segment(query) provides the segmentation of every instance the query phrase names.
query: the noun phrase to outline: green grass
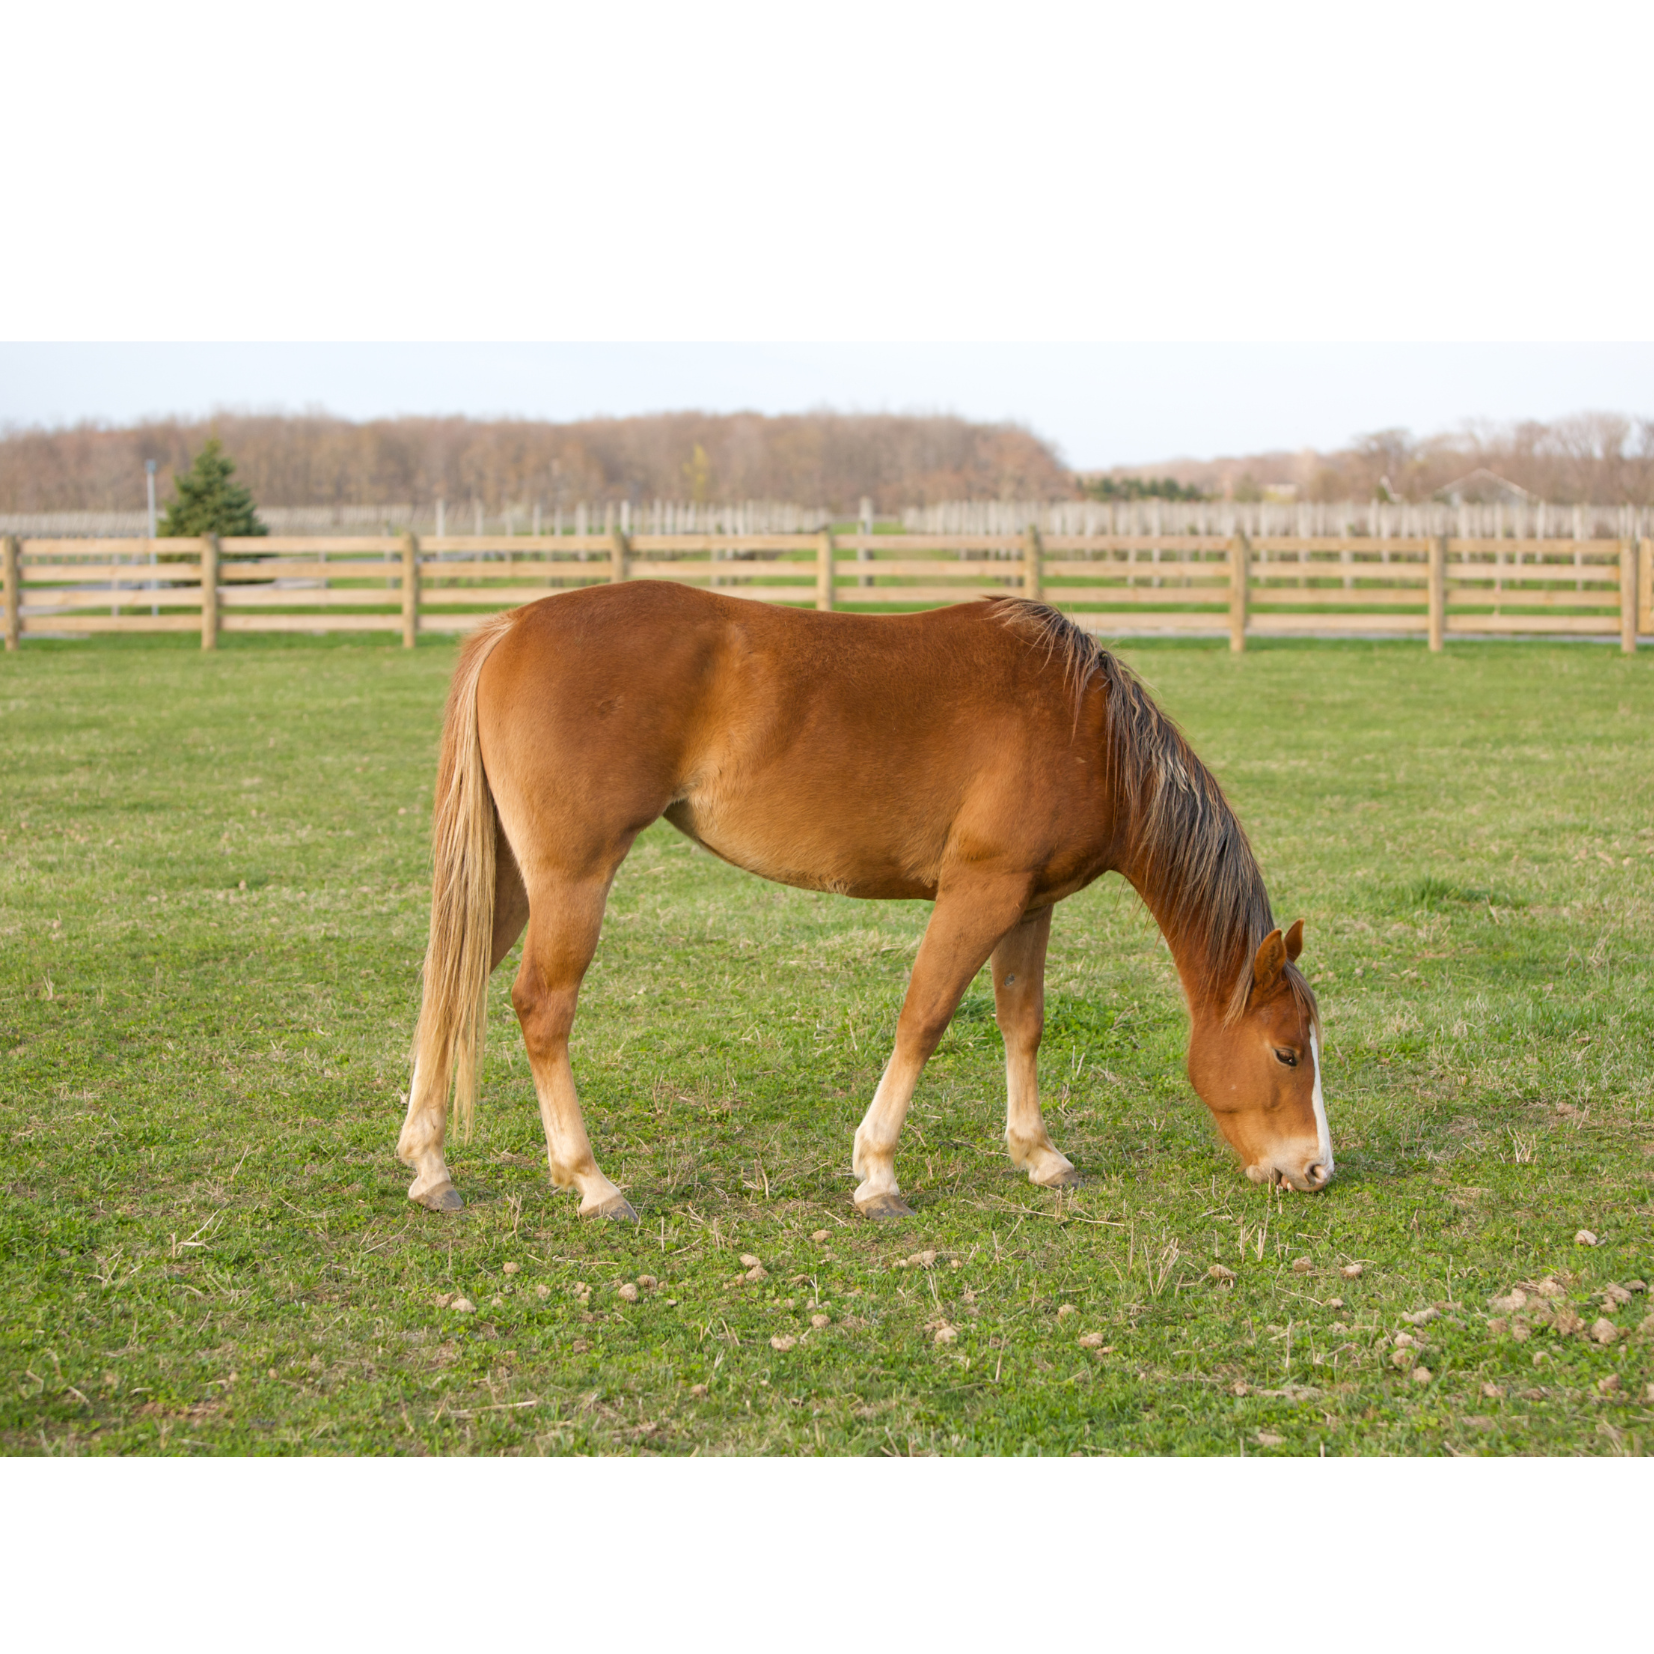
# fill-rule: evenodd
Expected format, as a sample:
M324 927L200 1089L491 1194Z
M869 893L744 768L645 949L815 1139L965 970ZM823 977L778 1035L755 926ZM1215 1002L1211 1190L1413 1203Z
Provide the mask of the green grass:
M1490 1327L1489 1296L1552 1275L1588 1325L1608 1284L1650 1279L1654 661L1585 646L1468 644L1435 659L1409 645L1135 646L1126 650L1213 765L1255 837L1280 917L1307 917L1306 963L1327 1019L1327 1087L1340 1173L1323 1197L1275 1197L1243 1180L1182 1076L1184 1020L1165 949L1131 893L1111 878L1058 909L1042 1074L1051 1132L1088 1178L1073 1199L1031 1189L1004 1158L1002 1055L982 977L922 1081L897 1165L918 1216L880 1227L851 1218L849 1140L882 1066L925 909L787 891L734 872L657 826L622 870L576 1028L575 1064L600 1161L642 1213L638 1229L582 1223L546 1182L540 1128L501 970L477 1138L453 1158L470 1209L454 1220L409 1208L394 1154L426 914L426 839L433 756L452 647L230 639L215 658L170 640L32 646L0 662L0 1247L0 1442L9 1452L1608 1453L1652 1446L1646 1294L1613 1311L1616 1343ZM1420 1384L1390 1361L1401 1314L1430 1307ZM646 1272L662 1282L632 1306L616 1288ZM760 1257L768 1278L736 1284L742 1252Z

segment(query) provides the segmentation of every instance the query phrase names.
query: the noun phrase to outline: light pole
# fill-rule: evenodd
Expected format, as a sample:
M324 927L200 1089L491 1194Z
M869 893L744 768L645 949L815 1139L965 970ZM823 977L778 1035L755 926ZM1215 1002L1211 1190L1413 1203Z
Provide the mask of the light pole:
M155 481L157 466L155 461L152 459L145 462L147 492L149 559L152 566L156 564L157 558L154 544L157 534L156 486ZM158 604L152 602L152 617L158 616ZM156 588L152 577L151 590Z

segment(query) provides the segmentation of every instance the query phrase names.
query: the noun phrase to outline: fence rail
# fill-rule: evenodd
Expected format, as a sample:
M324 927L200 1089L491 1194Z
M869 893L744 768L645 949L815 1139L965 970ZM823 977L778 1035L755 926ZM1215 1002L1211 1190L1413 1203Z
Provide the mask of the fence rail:
M498 610L587 585L631 579L670 580L755 600L823 609L910 609L1006 593L1034 597L1060 608L1087 630L1112 636L1219 633L1241 650L1249 637L1299 634L1424 636L1435 650L1451 635L1617 636L1627 653L1654 634L1654 539L1502 537L1043 533L1032 525L1020 533L883 533L601 534L525 536L357 536L179 540L57 538L0 541L6 648L36 636L195 631L209 650L224 632L391 632L411 648L420 633L464 633Z

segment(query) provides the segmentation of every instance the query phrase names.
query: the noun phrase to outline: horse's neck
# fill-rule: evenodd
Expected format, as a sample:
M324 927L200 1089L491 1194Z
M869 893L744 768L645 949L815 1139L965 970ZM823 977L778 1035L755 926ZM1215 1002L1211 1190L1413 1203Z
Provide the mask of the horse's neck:
M1124 857L1118 870L1138 891L1168 944L1192 1016L1221 1015L1227 998L1226 978L1230 976L1228 960L1214 960L1210 933L1183 899L1184 891L1170 889L1162 867L1138 852ZM1245 961L1236 960L1236 972Z

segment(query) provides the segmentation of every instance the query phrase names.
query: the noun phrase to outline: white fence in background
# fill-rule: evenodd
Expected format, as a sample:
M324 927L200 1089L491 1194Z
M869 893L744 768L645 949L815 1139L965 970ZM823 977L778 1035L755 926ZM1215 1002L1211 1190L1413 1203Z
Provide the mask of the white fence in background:
M1461 539L1573 540L1638 539L1654 536L1654 508L1551 503L1465 505L1364 502L1310 503L1140 500L1112 502L959 501L907 508L895 517L879 517L878 526L931 535L1020 535L1030 527L1059 536L1277 536L1392 539L1446 534ZM277 537L416 534L422 537L627 534L664 535L705 534L740 536L817 533L852 516L786 502L760 501L714 504L675 501L580 502L556 507L524 504L488 511L475 502L260 509L260 518ZM0 533L30 538L137 538L147 534L147 514L135 512L0 514ZM871 508L865 505L856 520L872 524Z
M1069 536L1151 536L1174 535L1384 539L1447 535L1463 539L1627 539L1654 535L1654 508L1529 502L1522 505L1370 502L1087 501L1057 502L959 501L905 509L900 520L906 532L932 534L1017 534L1032 526L1042 533Z

